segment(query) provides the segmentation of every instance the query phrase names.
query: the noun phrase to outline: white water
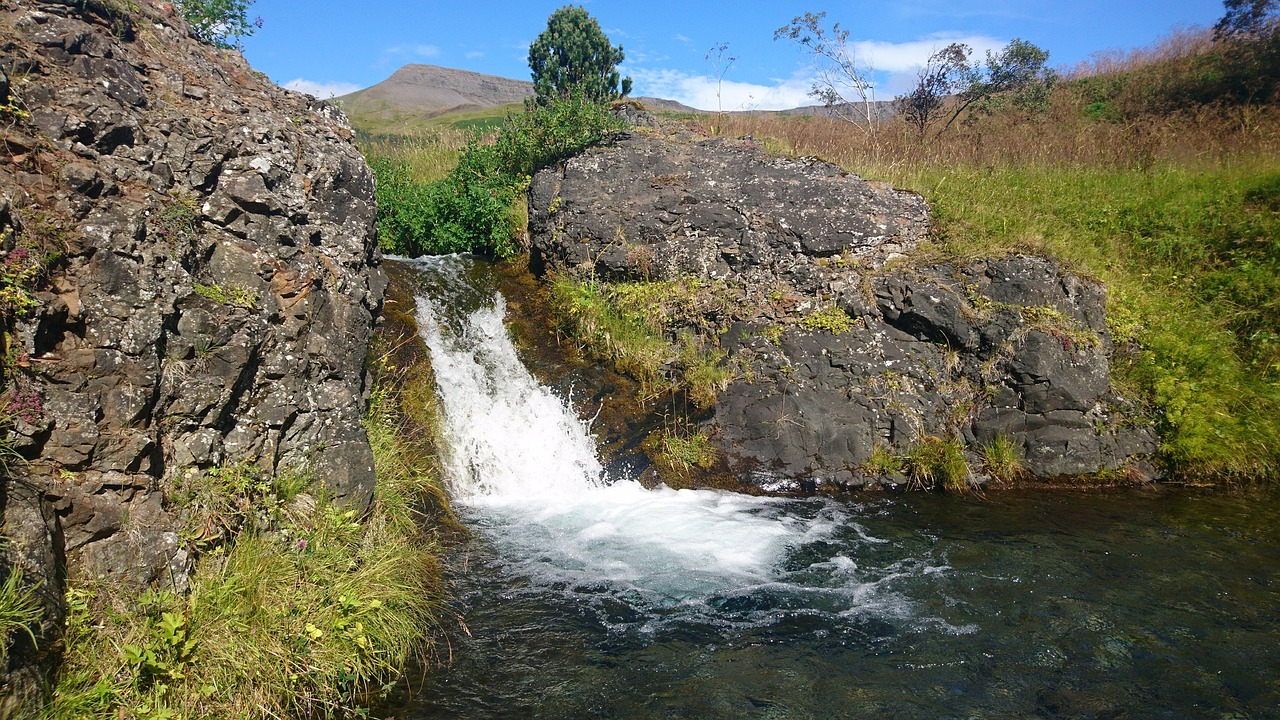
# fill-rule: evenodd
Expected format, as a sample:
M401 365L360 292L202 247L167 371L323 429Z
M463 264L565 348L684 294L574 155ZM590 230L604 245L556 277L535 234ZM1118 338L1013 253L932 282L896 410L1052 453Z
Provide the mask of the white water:
M821 604L837 614L876 606L881 614L909 614L909 602L882 586L902 575L937 570L915 562L861 573L853 559L834 551L787 569L783 567L794 550L826 541L839 528L843 545L880 543L861 532L846 506L820 501L793 501L708 490L646 489L630 479L605 477L589 427L566 401L538 383L521 363L503 325L504 300L498 295L476 296L468 258L446 257L414 261L429 275L437 298L417 297L419 326L431 353L443 408L449 488L454 501L471 525L494 543L509 572L519 574L535 589L574 592L603 590L646 608L705 607L727 597L797 591L823 597ZM465 296L475 308L458 316Z

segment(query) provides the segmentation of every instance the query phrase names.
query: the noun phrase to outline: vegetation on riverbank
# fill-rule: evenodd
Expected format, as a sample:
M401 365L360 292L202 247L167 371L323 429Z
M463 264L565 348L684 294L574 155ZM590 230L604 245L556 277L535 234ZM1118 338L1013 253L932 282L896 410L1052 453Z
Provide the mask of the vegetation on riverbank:
M458 131L442 131L433 136L442 142L434 143L417 139L367 138L362 147L376 175L376 191L379 208L379 244L385 252L411 256L457 252L474 252L500 258L510 257L519 250L528 219L523 194L533 173L589 146L622 126L604 106L573 94L527 106L524 112L508 115L497 132L488 137L471 130L464 145L455 149Z
M447 610L437 557L441 533L454 525L442 490L429 464L432 385L429 374L399 368L386 359L375 364L376 388L366 422L378 477L374 505L364 517L328 501L306 475L265 477L248 464L222 468L186 485L192 520L184 537L197 539L203 550L187 593L153 589L139 595L133 589L79 582L69 592L65 661L46 718L311 717L360 716L399 680L408 666L425 666L432 654L432 633Z
M1162 437L1161 458L1171 477L1192 482L1250 481L1274 477L1280 469L1280 208L1280 114L1276 104L1280 51L1276 34L1218 38L1205 29L1175 33L1151 49L1098 55L1093 62L1064 73L1045 102L1034 109L1011 107L972 116L941 134L923 134L903 119L884 121L874 134L852 132L832 118L732 113L715 119L715 134L755 137L779 152L820 156L868 177L920 192L933 204L935 239L915 252L914 263L1028 252L1055 257L1073 271L1105 282L1109 289L1108 318L1118 348L1112 374L1157 425ZM678 343L662 337L657 327L625 306L626 287L570 285L558 280L551 290L566 319L563 328L597 358L609 360L656 388L659 366L680 367Z
M1076 272L1102 280L1109 288L1108 318L1119 345L1113 374L1146 408L1162 433L1162 458L1173 477L1190 481L1245 481L1275 477L1280 467L1280 267L1280 110L1272 99L1277 76L1275 39L1253 49L1213 41L1206 31L1179 34L1146 51L1102 58L1059 82L1045 114L1007 112L980 118L926 142L905 123L888 123L871 139L828 119L769 115L731 115L720 122L722 133L768 138L771 147L798 154L817 155L871 178L922 193L933 204L936 241L920 248L916 262L1028 252L1056 257ZM1264 83L1268 92L1240 98L1239 62L1243 55L1253 58L1254 86Z

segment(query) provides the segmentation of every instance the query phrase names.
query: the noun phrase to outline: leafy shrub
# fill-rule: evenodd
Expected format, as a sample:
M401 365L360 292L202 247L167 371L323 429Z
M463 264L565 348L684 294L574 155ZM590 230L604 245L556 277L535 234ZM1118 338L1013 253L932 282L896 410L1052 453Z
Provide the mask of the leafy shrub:
M579 93L570 97L527 109L525 113L508 117L493 144L485 144L476 136L468 142L451 173L430 185L416 182L409 164L378 155L369 162L375 174L380 246L384 251L408 256L472 252L507 258L519 250L516 239L521 223L518 200L534 172L581 151L620 125L602 106L585 101Z
M251 21L248 17L248 8L257 0L177 0L176 7L183 17L191 26L197 37L203 41L225 49L239 48L239 38L253 34L263 23L260 17Z

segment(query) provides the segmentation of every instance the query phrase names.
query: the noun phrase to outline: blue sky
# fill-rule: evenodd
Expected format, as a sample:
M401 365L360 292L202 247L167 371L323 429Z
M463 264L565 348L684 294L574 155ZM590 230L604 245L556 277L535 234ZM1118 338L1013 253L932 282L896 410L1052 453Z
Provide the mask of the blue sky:
M728 54L737 58L725 73L720 95L724 109L775 109L810 104L811 68L794 42L773 39L773 32L801 13L827 11L827 20L848 29L859 59L875 67L878 99L890 99L910 85L916 68L935 50L955 41L966 42L981 52L1020 37L1048 50L1053 67L1070 67L1099 51L1141 48L1178 28L1211 25L1223 12L1221 0L895 0L828 2L618 0L596 0L582 3L627 56L622 69L634 79L633 95L664 97L705 109L716 109L715 70L706 57L711 47L728 42ZM389 0L259 0L250 10L265 22L254 36L242 40L248 61L280 84L328 98L378 83L405 63L427 63L528 80L527 46L546 26L547 17L565 2L466 0L458 2L393 2Z

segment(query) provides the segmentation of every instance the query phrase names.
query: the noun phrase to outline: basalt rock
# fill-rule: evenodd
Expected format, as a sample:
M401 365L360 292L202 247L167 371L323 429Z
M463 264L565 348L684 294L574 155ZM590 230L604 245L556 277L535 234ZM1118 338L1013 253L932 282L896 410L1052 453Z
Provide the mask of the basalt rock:
M1144 458L1155 450L1155 436L1110 384L1111 345L1105 319L1105 289L1040 257L1014 256L963 263L926 263L914 258L927 239L928 209L920 196L863 180L821 160L772 157L750 139L706 139L684 134L637 130L536 176L529 191L534 271L611 281L666 280L714 288L718 299L697 322L666 328L673 342L696 331L698 344L723 350L736 376L700 421L722 458L722 468L769 491L902 482L902 477L868 470L877 447L902 455L926 437L955 437L963 442L977 481L982 479L981 449L1000 437L1015 443L1031 476L1044 479L1121 470L1149 474Z
M10 462L5 524L21 513L31 541L16 563L55 597L63 574L183 588L193 548L181 532L187 514L173 489L186 479L218 466L250 462L267 474L309 470L340 501L362 511L371 503L373 459L360 419L367 399L364 359L386 283L376 249L372 179L342 113L333 105L278 88L236 54L198 43L169 3L124 3L11 1L0 3L0 89L20 111L0 123L0 254L8 278L37 267L23 282L6 282L4 343L7 437L27 462Z

